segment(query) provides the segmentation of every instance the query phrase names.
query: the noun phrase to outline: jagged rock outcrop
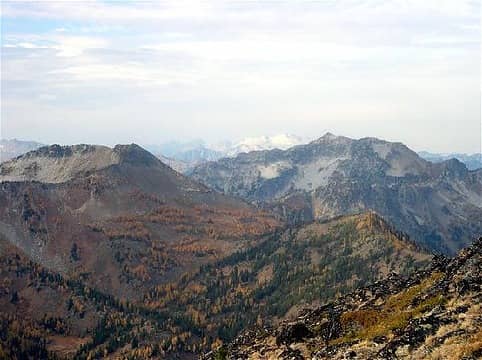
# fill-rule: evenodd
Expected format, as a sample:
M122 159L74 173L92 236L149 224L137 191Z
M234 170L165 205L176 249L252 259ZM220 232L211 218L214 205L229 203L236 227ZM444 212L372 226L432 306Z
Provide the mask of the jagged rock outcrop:
M296 320L284 323L276 328L261 328L246 331L231 343L215 352L204 355L202 359L224 358L229 359L432 359L479 359L482 355L482 237L452 259L441 256L435 257L430 267L407 278L392 273L387 279L375 283L313 310L302 312Z
M408 233L415 241L435 251L451 254L470 243L471 239L482 232L482 171L469 171L464 164L455 159L436 164L428 162L401 143L392 143L374 138L352 139L328 134L306 145L295 146L287 150L258 151L239 155L235 158L227 158L201 165L193 170L192 177L212 188L276 210L293 223L330 218L338 215L356 213L370 209L377 212L398 228Z

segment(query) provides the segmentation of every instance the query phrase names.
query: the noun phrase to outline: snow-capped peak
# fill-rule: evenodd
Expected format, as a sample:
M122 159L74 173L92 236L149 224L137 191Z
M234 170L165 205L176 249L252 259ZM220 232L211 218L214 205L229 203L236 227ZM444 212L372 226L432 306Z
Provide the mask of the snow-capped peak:
M286 134L279 134L272 136L248 137L236 143L230 148L227 152L229 156L234 156L240 153L245 152L265 150L278 149L284 150L296 145L303 143L303 139L294 135Z

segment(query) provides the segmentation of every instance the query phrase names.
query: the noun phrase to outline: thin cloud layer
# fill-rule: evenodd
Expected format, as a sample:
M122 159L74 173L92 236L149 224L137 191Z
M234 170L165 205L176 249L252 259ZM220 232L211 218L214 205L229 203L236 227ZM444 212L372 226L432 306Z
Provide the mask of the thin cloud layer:
M17 137L49 142L90 142L111 144L121 142L160 143L167 140L201 138L211 141L286 132L312 137L326 130L355 137L376 136L405 142L418 150L480 152L480 5L478 1L367 1L347 1L315 2L115 2L87 1L2 2L2 137Z

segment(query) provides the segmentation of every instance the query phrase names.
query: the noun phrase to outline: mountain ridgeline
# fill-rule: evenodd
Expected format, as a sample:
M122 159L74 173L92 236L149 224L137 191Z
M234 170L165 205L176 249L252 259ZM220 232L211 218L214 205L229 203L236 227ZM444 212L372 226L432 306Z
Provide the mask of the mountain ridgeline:
M293 317L301 307L313 307L385 277L392 272L408 274L428 263L431 255L384 219L372 211L292 224L267 209L263 210L236 197L224 195L174 171L154 156L136 145L119 145L113 148L88 145L63 146L53 145L35 150L0 165L0 274L3 280L0 286L0 355L9 358L70 358L81 359L105 357L134 359L155 358L192 359L233 339L241 330L256 324L270 325Z
M275 210L291 223L307 222L317 219L321 220L367 210L374 210L398 228L406 232L418 243L434 251L453 254L459 249L469 244L473 238L482 232L482 170L469 171L464 164L455 159L437 163L426 161L401 143L392 143L374 138L352 139L328 133L319 139L305 145L296 146L286 150L276 150L253 152L200 165L191 172L192 178L201 182L215 190L241 198L269 209Z
M242 248L265 233L269 233L280 224L275 218L241 201L214 192L174 171L151 154L136 145L120 145L113 148L87 145L65 146L52 145L34 151L0 165L0 234L18 247L31 258L50 269L65 275L83 274L86 282L104 291L130 299L142 296L142 289L166 280L202 263Z
M354 140L329 134L314 142L286 150L252 152L198 167L191 178L180 174L137 145L100 146L86 145L42 147L0 164L0 274L3 279L0 289L0 355L7 358L169 358L192 359L214 348L217 357L224 348L237 354L249 353L251 348L224 347L246 328L282 325L272 350L302 357L307 351L302 343L297 350L291 346L293 331L286 324L303 308L314 309L347 294L396 273L407 276L430 263L430 251L439 250L449 253L469 242L465 238L481 230L481 174L454 160L432 165L404 146L375 139ZM370 328L371 321L359 323L352 307L346 316L327 320L339 326L336 338L324 339L332 346L315 356L340 354L368 332L387 337L384 343L390 347L392 336ZM406 321L425 313L429 306L446 304L422 298L423 309L404 308L387 299L382 312L392 331L391 311L407 313ZM398 282L398 291L412 283ZM314 334L311 323L304 327ZM373 354L371 344L365 353Z

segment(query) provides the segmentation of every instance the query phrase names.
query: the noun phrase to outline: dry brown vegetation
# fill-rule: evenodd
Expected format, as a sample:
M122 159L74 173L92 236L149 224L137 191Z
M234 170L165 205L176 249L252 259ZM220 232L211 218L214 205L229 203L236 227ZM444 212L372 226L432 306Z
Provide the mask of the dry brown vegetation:
M263 324L274 318L280 318L303 298L310 302L323 296L328 298L347 291L358 284L371 280L355 276L368 263L373 265L374 274L381 275L375 264L388 255L394 234L382 231L363 216L357 216L323 225L323 231L317 232L314 224L311 230L276 231L280 224L267 213L206 206L186 206L161 204L153 210L101 219L90 225L89 231L110 246L105 254L115 259L114 268L119 270L116 286L124 286L136 289L138 298L129 299L109 298L113 305L106 306L104 298L85 284L81 285L83 296L70 296L65 299L72 317L97 320L89 326L89 332L96 335L77 351L87 356L110 356L114 358L125 356L166 356L175 353L204 351L231 339L244 327L254 324ZM85 266L88 250L82 238L77 238L79 260L75 260L81 274ZM406 252L400 252L399 260L408 270L414 265L406 259ZM373 251L358 252L361 243L369 246ZM64 336L73 336L72 329L67 326ZM88 273L83 278L94 281L98 278ZM367 221L365 225L356 227L359 221ZM96 322L104 327L93 329ZM61 328L52 322L52 329ZM319 256L312 257L315 250Z
M432 296L425 299L420 304L413 304L414 299L442 278L442 274L438 273L434 273L428 279L424 279L423 282L388 298L384 304L378 309L373 309L359 310L343 313L341 317L341 324L347 334L342 338L333 340L333 343L341 343L353 339L366 339L371 340L376 337L389 335L391 331L402 328L406 325L409 319L416 317L438 305L442 304L447 300L441 295Z

